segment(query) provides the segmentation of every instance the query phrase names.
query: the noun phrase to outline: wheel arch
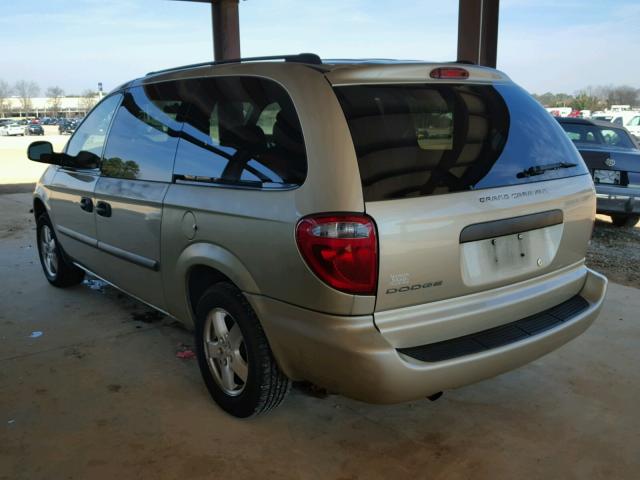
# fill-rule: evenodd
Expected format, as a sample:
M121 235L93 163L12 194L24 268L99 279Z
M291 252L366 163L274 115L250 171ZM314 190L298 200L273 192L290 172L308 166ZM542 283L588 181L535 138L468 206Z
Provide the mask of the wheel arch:
M198 300L207 288L216 283L227 282L233 285L241 291L249 293L259 294L260 290L251 274L241 261L230 251L218 245L203 243L196 243L188 246L178 258L176 268L178 277L183 279L184 291L182 296L190 322L195 325L195 310Z
M42 215L42 214L47 212L47 209L44 202L40 197L36 196L33 200L33 213L36 220Z

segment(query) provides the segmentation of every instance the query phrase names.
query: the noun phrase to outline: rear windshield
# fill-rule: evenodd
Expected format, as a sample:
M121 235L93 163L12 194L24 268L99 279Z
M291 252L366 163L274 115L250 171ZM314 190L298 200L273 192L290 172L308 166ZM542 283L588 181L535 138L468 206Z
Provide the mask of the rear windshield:
M605 127L589 124L570 123L560 122L569 139L578 145L588 146L597 145L607 147L613 147L636 150L636 147L626 131L613 126L609 127Z
M358 160L365 201L387 200L499 187L567 177L588 173L579 155L558 124L532 97L515 85L455 85L412 84L408 85L360 85L336 87L335 91L348 123Z

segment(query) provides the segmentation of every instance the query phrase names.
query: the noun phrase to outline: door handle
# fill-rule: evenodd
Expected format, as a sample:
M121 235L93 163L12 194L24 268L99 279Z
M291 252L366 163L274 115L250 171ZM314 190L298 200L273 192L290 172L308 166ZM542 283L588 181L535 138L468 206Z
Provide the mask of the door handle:
M91 199L91 198L86 197L82 197L80 201L80 208L85 211L90 212L94 211L93 210L93 203Z
M108 202L98 201L96 207L96 213L101 216L106 217L111 217L112 211L111 206Z

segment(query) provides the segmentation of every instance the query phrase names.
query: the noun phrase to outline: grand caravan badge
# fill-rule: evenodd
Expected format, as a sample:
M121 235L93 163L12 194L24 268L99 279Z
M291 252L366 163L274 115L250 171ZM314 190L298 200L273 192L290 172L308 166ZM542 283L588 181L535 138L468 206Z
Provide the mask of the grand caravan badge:
M510 193L503 193L492 195L483 196L478 199L480 203L486 203L498 201L498 202L502 201L515 200L523 198L529 198L541 195L545 195L549 193L548 189L544 188L539 188L537 189L527 190Z

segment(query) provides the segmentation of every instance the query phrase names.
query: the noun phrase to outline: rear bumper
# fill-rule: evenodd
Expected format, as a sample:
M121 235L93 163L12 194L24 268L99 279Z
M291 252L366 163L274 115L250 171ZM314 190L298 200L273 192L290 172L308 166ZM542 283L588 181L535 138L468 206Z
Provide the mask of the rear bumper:
M461 386L494 376L527 363L557 348L586 330L598 315L605 296L607 281L605 277L582 266L579 270L582 274L577 294L586 300L588 305L578 313L552 328L518 341L480 352L436 362L424 362L399 352L399 346L393 344L375 328L372 316L341 317L307 310L258 295L246 295L261 320L275 355L282 369L292 379L307 380L352 398L374 403L394 403L421 398L440 391ZM469 335L462 322L459 336ZM417 332L428 327L414 326L409 328ZM574 292L556 303L561 303L574 295ZM530 315L546 309L539 308ZM417 347L419 343L403 347ZM501 309L497 307L494 316ZM430 343L437 341L437 335Z
M616 214L640 214L640 189L636 188L626 187L610 186L596 185L597 199L597 212L605 214L613 213Z

